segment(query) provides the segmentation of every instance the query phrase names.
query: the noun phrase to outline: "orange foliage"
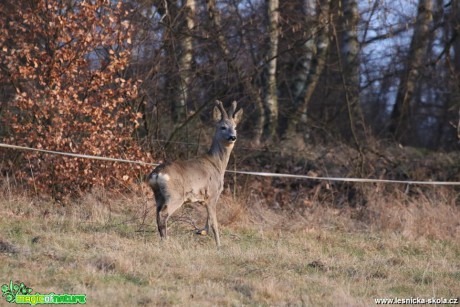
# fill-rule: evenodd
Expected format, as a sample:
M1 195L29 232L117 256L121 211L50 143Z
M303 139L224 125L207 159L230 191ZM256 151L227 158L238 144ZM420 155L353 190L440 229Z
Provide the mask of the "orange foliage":
M0 4L0 84L10 83L16 92L15 98L9 102L1 120L8 134L4 137L9 143L52 150L141 160L144 156L134 137L136 121L139 115L134 111L133 103L137 95L137 81L130 80L125 74L130 54L131 31L121 4L110 1L79 1L37 0L28 2L19 1L15 4ZM140 166L122 163L104 162L32 153L24 153L25 159L16 175L30 180L44 192L59 196L77 193L88 189L96 185L111 186L131 183L140 173Z

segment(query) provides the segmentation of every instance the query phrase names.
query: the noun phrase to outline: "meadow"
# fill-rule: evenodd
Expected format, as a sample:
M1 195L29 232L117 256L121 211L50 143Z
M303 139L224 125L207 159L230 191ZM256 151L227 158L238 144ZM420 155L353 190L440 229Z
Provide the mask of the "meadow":
M152 194L148 193L115 194L102 190L95 191L64 205L48 199L18 193L4 185L1 198L0 231L0 283L21 282L33 289L33 293L86 294L88 306L281 306L374 306L378 298L425 299L458 299L460 292L460 209L456 201L457 197L448 190L406 199L393 197L382 199L377 193L368 205L366 221L356 218L356 212L341 210L317 202L302 214L296 211L271 209L247 195L235 198L228 193L222 195L218 209L221 231L222 247L217 249L212 236L196 236L193 227L202 226L205 214L204 209L194 206L181 209L169 224L170 236L167 241L161 242L154 222ZM2 296L0 305L9 306Z

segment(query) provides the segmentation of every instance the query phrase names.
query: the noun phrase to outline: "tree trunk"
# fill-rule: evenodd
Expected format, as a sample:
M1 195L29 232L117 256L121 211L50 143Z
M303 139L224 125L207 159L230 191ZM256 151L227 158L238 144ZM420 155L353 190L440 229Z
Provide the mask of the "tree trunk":
M454 66L454 81L452 87L452 92L453 98L456 102L456 106L458 110L458 115L457 136L460 141L460 5L458 1L452 1L452 17L450 22L452 30L453 40L454 60L453 68Z
M342 30L341 37L336 39L341 42L339 63L340 65L344 90L344 100L347 112L342 112L337 121L341 135L347 140L352 139L359 147L358 140L358 131L363 132L364 126L359 97L359 77L360 73L359 68L360 64L359 57L360 48L358 38L358 30L359 14L357 0L342 0L343 10L343 14L341 22Z
M318 17L316 0L305 0L305 21L307 25L315 22L317 27L312 27L304 45L305 49L304 56L299 59L299 63L300 69L294 71L294 76L291 88L295 106L301 105L304 100L306 88L308 84L307 82L307 78L313 62L318 51L317 44L318 31L322 25L321 25Z
M171 62L173 70L168 75L167 87L170 94L171 104L171 114L174 124L177 125L185 121L187 116L187 102L189 99L189 91L191 75L191 70L193 58L193 41L190 32L194 26L194 17L196 4L194 0L186 0L179 11L177 5L174 1L165 1L164 21L167 26L165 35L167 50L170 54ZM178 38L177 33L184 33L183 38Z
M277 66L278 41L279 37L279 33L278 29L279 25L279 0L267 0L268 29L269 37L269 49L267 55L265 70L266 79L266 85L264 97L264 104L266 112L265 137L270 139L274 137L276 132L278 119L278 107L277 84L276 72Z
M284 138L289 138L295 135L296 129L301 120L306 121L306 117L307 109L320 78L326 63L327 52L330 44L329 35L329 16L331 0L322 0L320 4L320 11L316 17L317 21L317 27L312 28L310 32L309 37L305 44L305 55L302 59L301 67L303 69L297 73L294 81L291 86L294 98L295 110L288 121L286 130L284 134ZM307 16L308 22L315 18L316 12L316 2L309 0L307 3Z
M427 52L430 30L430 23L432 19L432 0L419 0L417 12L417 17L411 42L409 52L407 56L407 62L405 70L401 78L394 106L391 115L389 130L396 140L402 141L403 139L411 136L408 133L410 129L410 125L411 103L419 76L423 65L425 56Z
M359 15L358 8L358 2L355 0L343 0L343 7L345 26L345 30L343 34L343 44L341 50L341 54L344 61L345 79L346 92L348 93L347 105L349 116L349 132L350 130L355 138L356 136L354 130L357 128L363 129L362 115L359 97L359 53L358 30ZM345 137L349 137L346 134Z
M349 86L352 87L351 91L356 92L359 87L359 58L358 60L359 53L358 30L357 30L359 19L358 5L356 0L342 0L343 10L343 26L344 30L342 39L341 54L343 61L346 79Z
M174 115L176 120L175 122L181 122L185 120L187 116L187 103L189 99L189 91L191 84L191 73L193 58L193 42L191 32L195 26L194 19L196 5L195 0L186 0L182 9L185 20L184 29L182 30L185 34L183 38L180 42L180 49L178 52L178 59L179 83L175 88L177 91L175 97Z

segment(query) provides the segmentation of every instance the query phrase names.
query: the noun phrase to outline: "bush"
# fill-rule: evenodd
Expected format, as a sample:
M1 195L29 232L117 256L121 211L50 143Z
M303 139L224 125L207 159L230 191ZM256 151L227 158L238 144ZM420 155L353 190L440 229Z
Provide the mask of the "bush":
M73 2L50 0L34 1L0 4L0 45L2 49L0 56L0 84L11 84L15 92L2 112L3 140L8 143L52 150L133 159L141 159L143 155L134 137L138 115L134 110L133 105L137 96L138 83L126 77L126 68L130 55L131 32L129 22L125 21L126 14L121 5L110 1L97 1L93 2L79 1ZM138 175L140 167L122 163L105 162L39 154L35 152L26 152L15 171L15 175L20 178L26 178L42 191L56 196L81 192L97 185L108 186L119 185L120 181L129 183Z

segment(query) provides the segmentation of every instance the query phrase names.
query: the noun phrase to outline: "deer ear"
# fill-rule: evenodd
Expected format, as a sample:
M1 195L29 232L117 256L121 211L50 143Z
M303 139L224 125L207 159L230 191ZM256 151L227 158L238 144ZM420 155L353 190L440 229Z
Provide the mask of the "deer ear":
M222 119L222 115L220 110L216 105L213 110L213 120L216 122L220 121Z
M242 120L243 114L243 109L238 110L236 113L233 114L233 119L235 123L235 125L238 125L241 120Z

